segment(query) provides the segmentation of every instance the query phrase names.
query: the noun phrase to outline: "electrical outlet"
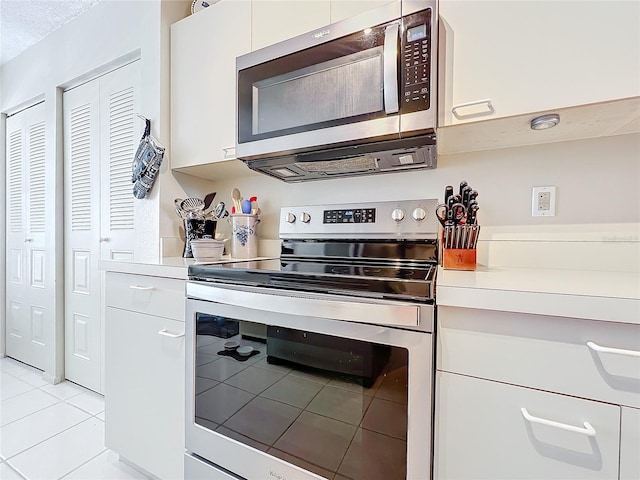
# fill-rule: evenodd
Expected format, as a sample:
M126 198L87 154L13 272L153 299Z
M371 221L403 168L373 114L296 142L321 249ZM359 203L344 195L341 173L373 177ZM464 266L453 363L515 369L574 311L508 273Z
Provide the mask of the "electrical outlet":
M532 216L555 216L556 190L556 186L547 186L545 187L533 187L532 192Z

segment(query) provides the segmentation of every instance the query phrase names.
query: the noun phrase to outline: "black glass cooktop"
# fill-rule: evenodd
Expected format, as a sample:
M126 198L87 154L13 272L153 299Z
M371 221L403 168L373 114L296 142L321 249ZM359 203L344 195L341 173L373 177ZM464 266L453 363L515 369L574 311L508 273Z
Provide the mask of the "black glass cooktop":
M433 288L436 268L434 264L424 262L411 265L401 265L368 263L364 264L317 261L292 261L276 259L216 264L199 264L191 265L188 272L190 280L237 284L348 295L381 298L409 299L416 301L433 302Z

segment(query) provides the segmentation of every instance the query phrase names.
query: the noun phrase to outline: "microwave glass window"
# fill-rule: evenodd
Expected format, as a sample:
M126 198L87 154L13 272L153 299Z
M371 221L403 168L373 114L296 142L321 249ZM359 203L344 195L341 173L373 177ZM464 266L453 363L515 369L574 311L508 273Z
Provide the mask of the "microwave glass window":
M377 47L328 61L259 81L253 84L253 126L252 131L254 135L319 123L377 112L383 109L383 47Z
M407 439L408 353L404 348L203 314L196 314L196 376L195 423L220 434L327 478L369 479L373 478L406 479Z
M407 31L407 41L410 42L423 39L427 36L426 24L422 24L417 26L409 28Z

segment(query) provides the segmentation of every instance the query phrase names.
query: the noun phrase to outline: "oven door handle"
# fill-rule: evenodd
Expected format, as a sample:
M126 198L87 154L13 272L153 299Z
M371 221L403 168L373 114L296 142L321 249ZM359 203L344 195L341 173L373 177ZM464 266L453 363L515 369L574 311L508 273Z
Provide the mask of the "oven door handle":
M385 31L383 53L383 82L384 102L385 114L397 113L399 111L398 96L398 79L397 75L398 65L398 50L399 24L396 22L386 27Z
M381 325L406 326L419 326L421 309L434 307L427 305L414 305L381 300L346 299L337 295L294 292L236 285L230 287L201 282L187 282L186 287L187 297L236 307L240 307L272 313L340 320Z

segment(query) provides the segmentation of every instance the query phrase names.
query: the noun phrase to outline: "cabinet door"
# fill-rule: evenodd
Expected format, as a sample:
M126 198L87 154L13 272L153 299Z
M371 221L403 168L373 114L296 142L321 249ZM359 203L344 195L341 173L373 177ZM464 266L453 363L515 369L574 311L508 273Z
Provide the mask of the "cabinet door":
M391 3L395 0L331 0L331 23L333 23L362 13L372 9L379 7L388 3Z
M441 20L439 59L440 125L494 118L635 96L639 95L640 45L638 34L640 27L640 3L614 0L610 1L601 0L586 2L548 1L440 0L439 7ZM494 112L483 102L476 106L455 108L462 104L490 98ZM454 108L460 118L452 114Z
M236 118L235 93L236 89L235 58L249 52L251 48L251 1L222 0L199 12L171 26L171 168L177 168L206 164L235 158Z
M294 2L283 0L253 0L251 16L252 21L251 40L251 51L256 50L299 35L327 25L331 23L330 0L299 0Z
M6 315L7 323L6 352L10 356L44 371L47 367L47 353L55 342L55 321L54 314L55 280L53 276L55 257L53 253L53 236L46 234L56 228L52 221L53 203L45 201L47 195L52 196L56 177L47 174L45 135L45 104L41 103L8 117L6 127L6 200L7 210L6 241Z
M184 322L152 316L111 307L106 307L105 344L105 444L124 458L161 479L183 479L184 429L184 374L185 364L184 341Z
M620 480L636 480L640 478L640 409L622 407L621 412L622 420L621 418L620 463Z
M437 372L437 385L434 478L441 479L533 479L616 479L618 475L618 442L620 431L620 408L616 406L454 374Z

